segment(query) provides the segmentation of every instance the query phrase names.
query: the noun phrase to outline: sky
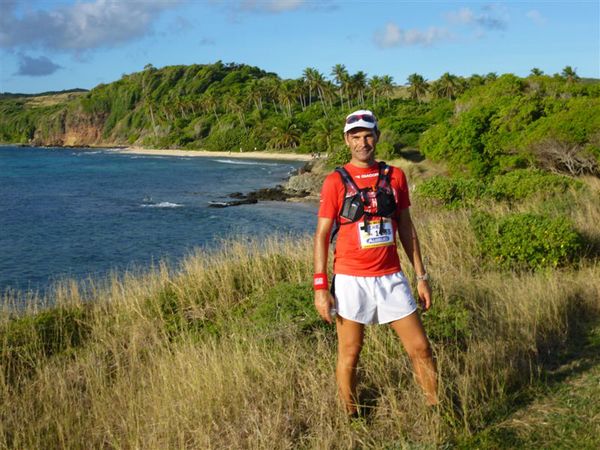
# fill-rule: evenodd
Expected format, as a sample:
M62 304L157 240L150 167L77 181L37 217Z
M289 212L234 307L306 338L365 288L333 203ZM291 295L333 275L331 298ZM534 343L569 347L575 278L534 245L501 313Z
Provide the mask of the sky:
M493 72L527 76L534 66L549 74L560 73L566 65L573 67L579 76L600 78L600 0L570 1L518 1L484 2L371 0L0 0L0 92L32 93L77 88L90 89L99 84L118 80L122 75L142 70L147 63L159 68L168 65L209 64L218 61L250 64L285 78L300 78L305 67L313 67L329 78L334 64L344 64L351 74L361 70L370 75L391 75L397 84L406 84L408 75L416 72L429 80L437 79L445 72L463 76Z

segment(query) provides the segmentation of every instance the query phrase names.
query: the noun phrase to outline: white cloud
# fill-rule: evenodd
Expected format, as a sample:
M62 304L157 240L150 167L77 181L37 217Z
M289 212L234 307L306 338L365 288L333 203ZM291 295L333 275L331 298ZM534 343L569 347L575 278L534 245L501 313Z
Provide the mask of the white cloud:
M61 66L54 63L48 58L44 56L40 56L39 58L31 57L24 54L20 54L18 64L19 68L15 75L30 76L45 76L53 73L62 68Z
M80 2L67 6L59 5L50 10L27 10L21 15L17 14L15 1L4 4L2 17L0 21L0 47L11 48L44 48L55 50L78 52L101 47L113 47L143 37L151 32L153 24L162 12L179 4L179 0L166 1L162 0L128 1L96 0L92 2Z
M547 19L537 10L531 10L526 13L526 16L530 19L537 25L542 25L546 23Z
M274 12L279 12L298 9L299 8L305 6L306 2L305 0L273 0L266 2L266 8Z
M447 20L452 24L472 26L477 26L489 30L502 30L507 28L509 18L506 8L498 5L485 5L479 12L475 12L470 8L466 7L462 8L457 11L452 11L445 14Z
M475 15L470 8L462 8L457 11L453 11L446 13L446 17L448 21L454 24L472 24L475 20Z
M235 13L243 11L275 13L280 13L302 9L321 10L325 10L335 8L334 0L320 0L318 3L313 0L209 0L213 3L223 5Z
M428 46L432 45L438 42L448 40L452 38L451 33L446 28L431 27L424 31L413 29L403 30L393 23L388 23L383 30L377 31L374 38L376 44L382 48L387 48L401 46L411 46L415 45Z

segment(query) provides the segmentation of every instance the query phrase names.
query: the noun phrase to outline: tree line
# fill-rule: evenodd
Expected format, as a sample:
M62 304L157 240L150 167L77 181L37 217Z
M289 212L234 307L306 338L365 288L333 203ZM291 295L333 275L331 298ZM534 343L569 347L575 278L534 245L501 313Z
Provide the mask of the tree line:
M313 67L307 67L298 79L285 79L256 67L219 61L215 64L165 67L158 69L149 64L140 72L125 75L113 83L103 84L64 103L49 106L33 105L26 97L0 99L0 141L50 145L64 144L67 131L76 136L80 130L87 130L79 144L104 145L137 145L157 147L237 151L274 149L311 153L320 152L333 154L342 148L341 122L348 111L359 108L373 109L379 118L384 132L379 147L383 157L396 157L406 148L417 148L433 159L451 158L457 166L469 166L468 159L484 159L482 172L489 172L497 163L499 155L511 155L522 165L522 159L513 156L527 154L537 141L529 135L566 108L588 120L596 115L581 113L580 99L591 99L594 107L598 97L598 80L581 80L572 67L566 65L561 74L547 75L535 67L527 78L492 73L462 77L447 73L430 82L417 72L410 75L405 85L397 85L391 75L369 76L364 72L350 73L343 64L334 64L328 77ZM593 131L586 125L577 145L595 148ZM562 132L561 142L572 142L577 132ZM550 133L567 128L563 122L550 127ZM514 123L513 117L520 117L520 123ZM512 128L522 130L513 134Z

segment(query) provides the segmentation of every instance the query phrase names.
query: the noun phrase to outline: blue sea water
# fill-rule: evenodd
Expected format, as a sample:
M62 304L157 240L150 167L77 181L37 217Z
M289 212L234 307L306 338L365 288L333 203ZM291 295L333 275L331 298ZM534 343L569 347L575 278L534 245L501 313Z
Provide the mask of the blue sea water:
M208 208L209 201L224 201L231 192L244 192L280 184L294 168L301 166L301 162L217 158L132 155L112 150L82 149L0 147L0 292L8 289L45 291L56 279L71 278L79 279L104 277L109 271L144 268L163 259L174 263L197 247L212 248L225 238L242 235L266 239L272 234L302 234L312 232L316 224L316 205L307 203L268 202L224 208Z

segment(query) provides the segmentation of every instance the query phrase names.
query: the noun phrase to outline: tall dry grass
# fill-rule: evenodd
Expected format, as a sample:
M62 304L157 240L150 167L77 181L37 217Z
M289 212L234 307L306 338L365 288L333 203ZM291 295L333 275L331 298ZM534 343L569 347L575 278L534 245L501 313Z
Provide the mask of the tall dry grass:
M429 210L416 207L413 213L433 280L435 307L425 316L439 370L441 408L428 411L412 375L409 361L392 331L385 327L368 328L360 368L360 399L369 413L366 421L348 422L337 402L334 377L335 339L333 327L314 325L311 318L277 322L279 316L273 316L274 326L267 326L254 314L263 297L271 299L276 286L292 286L309 293L306 301L310 304L311 239L276 239L268 243L226 242L218 252L192 254L177 268L161 265L145 273L117 275L81 286L70 281L57 286L52 300L56 306L19 311L9 306L13 298L7 293L0 319L0 447L7 448L375 448L434 447L483 428L495 414L513 406L515 397L539 383L547 365L600 315L600 267L598 257L590 253L576 268L530 273L499 272L482 266L468 222L468 211ZM579 229L599 240L600 205L580 196L570 214ZM284 314L286 297L277 298ZM31 305L45 302L30 298Z

